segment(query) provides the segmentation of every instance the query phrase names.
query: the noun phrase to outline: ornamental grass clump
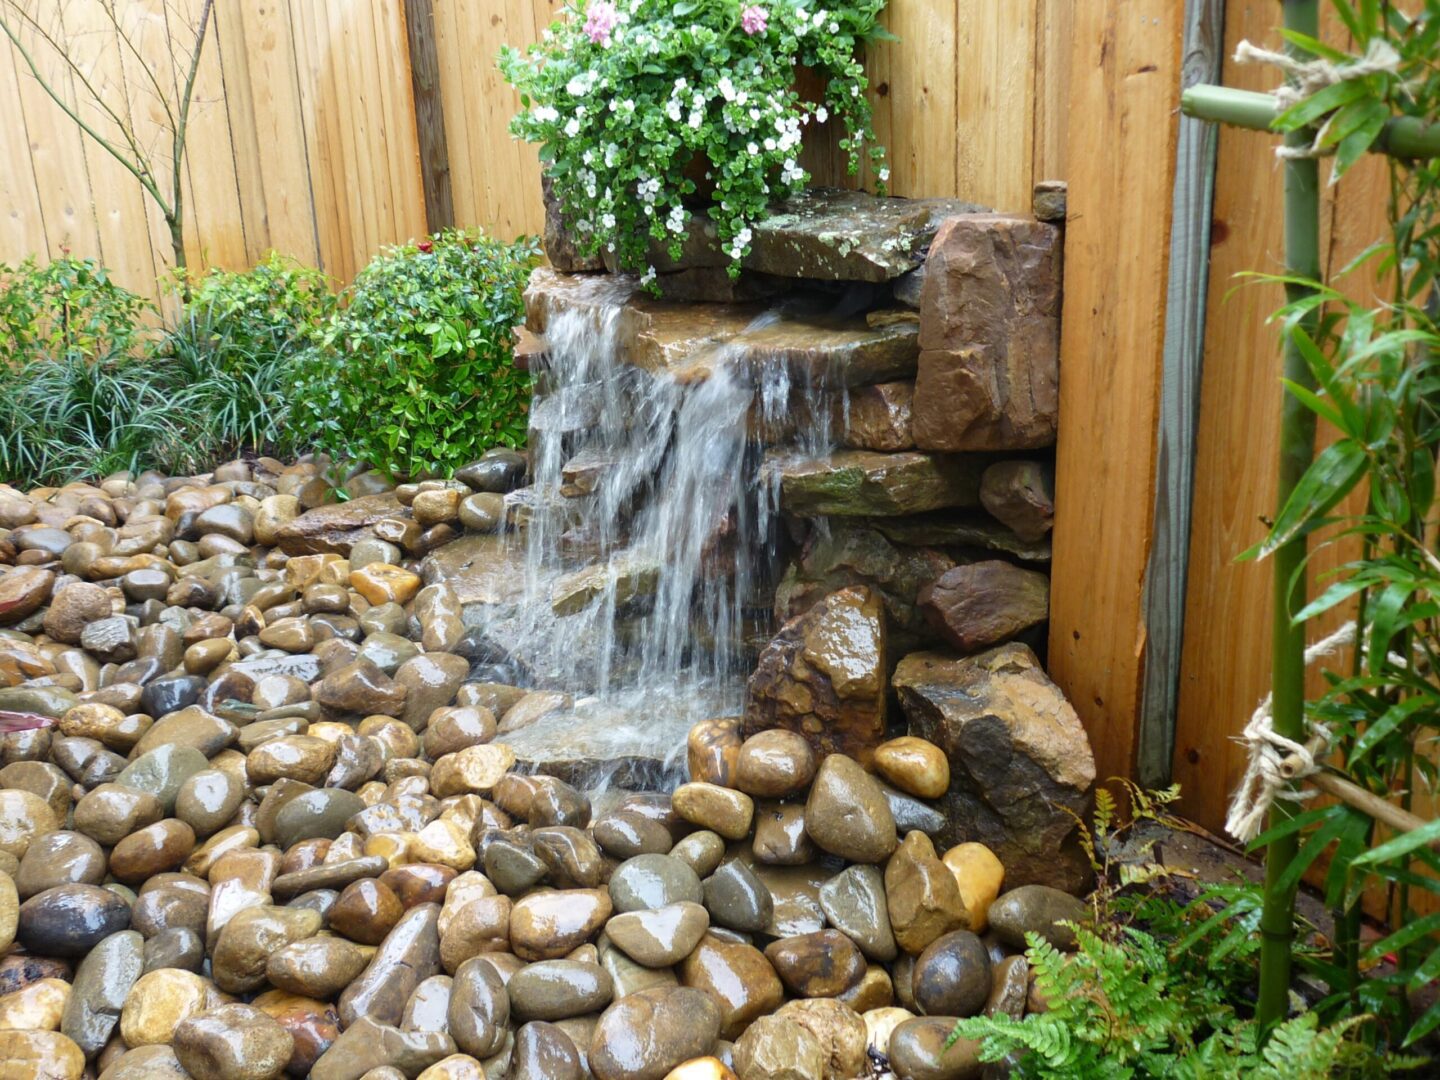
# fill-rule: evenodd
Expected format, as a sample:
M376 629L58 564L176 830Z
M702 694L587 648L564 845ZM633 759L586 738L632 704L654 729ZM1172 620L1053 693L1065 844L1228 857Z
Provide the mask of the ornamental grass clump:
M867 41L891 37L876 22L886 0L857 0L829 8L816 0L772 0L758 4L729 0L594 0L582 6L574 1L528 53L506 47L500 55L500 70L519 91L524 109L511 122L513 133L541 146L541 159L585 255L609 252L621 268L655 274L646 254L658 242L677 259L693 212L707 211L734 275L749 249L753 227L771 203L803 190L810 177L799 161L806 128L837 121L845 133L839 144L854 175L867 152L882 188L888 176L882 147L875 145L868 83L858 55ZM799 68L809 69L823 88L820 101L808 101L795 84Z

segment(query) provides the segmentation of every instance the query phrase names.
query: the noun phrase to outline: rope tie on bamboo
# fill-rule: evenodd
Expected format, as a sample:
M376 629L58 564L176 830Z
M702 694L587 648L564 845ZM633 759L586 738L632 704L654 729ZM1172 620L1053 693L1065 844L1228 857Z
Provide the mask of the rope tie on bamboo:
M1377 38L1372 40L1361 58L1347 63L1336 63L1324 58L1300 60L1284 52L1264 49L1243 39L1237 47L1234 58L1237 63L1264 63L1280 68L1290 80L1273 92L1278 112L1283 112L1330 86L1341 82L1363 78L1376 73L1398 74L1401 62L1399 51L1386 41ZM1318 129L1309 146L1279 146L1275 154L1282 160L1324 157L1334 153L1334 148L1320 145L1333 117Z
M1248 760L1246 772L1232 799L1225 826L1226 832L1245 844L1260 834L1267 814L1276 800L1301 802L1313 793L1295 790L1290 785L1319 771L1318 759L1323 759L1330 745L1330 732L1322 725L1310 724L1311 737L1303 743L1284 737L1273 729L1272 696L1267 694L1252 715L1239 740L1247 746ZM1305 649L1304 660L1306 666L1335 655L1356 641L1356 624L1351 621L1329 636Z

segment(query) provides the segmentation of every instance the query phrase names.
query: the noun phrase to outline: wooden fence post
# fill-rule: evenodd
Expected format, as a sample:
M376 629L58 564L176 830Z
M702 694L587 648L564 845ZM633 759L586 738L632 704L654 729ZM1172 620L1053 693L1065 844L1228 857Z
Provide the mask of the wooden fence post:
M432 0L405 0L405 20L426 213L427 229L432 233L454 226L455 219L438 54L436 48Z

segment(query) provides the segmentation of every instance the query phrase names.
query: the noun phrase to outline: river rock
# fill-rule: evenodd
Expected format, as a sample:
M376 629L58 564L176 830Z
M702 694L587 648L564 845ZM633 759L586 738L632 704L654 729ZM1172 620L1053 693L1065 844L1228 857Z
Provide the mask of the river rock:
M644 989L614 1002L599 1018L588 1051L588 1065L598 1080L663 1080L669 1072L690 1059L707 1054L721 1029L721 1011L712 997L698 989L677 987Z
M447 1013L449 1032L462 1050L483 1059L497 1052L504 1041L511 1009L511 999L498 970L483 958L477 957L463 962L455 972ZM542 996L541 987L537 986L537 999Z
M599 964L572 960L553 960L531 964L516 972L507 984L512 1014L520 1021L538 1020L555 1021L599 1011L610 1003L613 991L612 978Z
M693 781L702 781L725 787L731 783L743 740L740 734L741 719L728 717L705 720L692 726L687 737L687 762L689 778Z
M55 977L36 981L0 997L0 1030L19 1030L52 1031L58 1030L71 992L71 984Z
M380 945L406 910L392 889L375 879L362 879L351 883L344 888L327 914L327 922L331 929L362 945Z
M659 908L680 902L700 903L704 897L702 885L694 871L683 862L665 855L641 855L622 863L612 874L608 886L610 899L616 911L628 912Z
M112 891L92 885L74 884L58 886L41 892L19 905L17 939L30 952L53 957L82 957L107 936L129 928L130 908L123 897Z
M23 857L34 839L57 829L58 823L48 803L40 797L28 791L13 789L2 789L0 793L0 850L18 858Z
M381 1023L399 1023L405 1003L418 983L440 972L438 920L439 906L424 903L406 912L380 945L363 973L342 993L338 1003L341 1020L348 1025L361 1017L369 1017Z
M701 828L710 830L727 839L740 840L749 834L754 812L754 801L747 795L739 791L704 782L691 782L678 787L672 797L672 804L677 815Z
M144 963L144 941L138 932L127 929L101 940L86 956L77 967L73 986L60 1021L60 1030L77 1044L87 1057L92 1057L104 1047L118 1023L128 993L142 974Z
M991 966L988 953L984 945L976 935L965 929L945 934L934 941L921 953L915 964L912 982L915 1001L924 1012L932 1015L973 1016L982 1009L991 991Z
M963 841L982 842L1001 860L1011 885L1048 884L1079 893L1090 879L1089 864L1074 842L1075 820L1068 812L1084 814L1095 777L1094 760L1086 734L1073 708L1045 675L1031 649L1011 643L972 658L956 659L937 653L912 654L900 662L893 679L913 733L943 749L950 763L952 783L942 803L949 825L940 835L947 846Z
M366 950L342 937L312 937L284 945L269 956L266 963L266 979L277 988L292 994L324 1000L332 999L348 986L367 966L369 959Z
M823 1076L825 1060L819 1041L808 1029L791 1019L775 1015L760 1017L746 1029L735 1045L735 1063L738 1075L746 1080L818 1080Z
M454 1053L457 1045L445 1032L407 1032L362 1016L347 1027L316 1063L311 1074L312 1080L359 1080L371 1070L391 1066L407 1077L417 1077L424 1069Z
M15 886L21 899L27 899L47 889L66 884L83 884L98 885L104 880L107 860L99 844L81 833L62 830L41 835L32 841L21 860L14 878Z
M784 999L784 989L779 977L763 953L750 945L725 941L709 933L681 964L681 980L685 986L707 991L721 1007L720 1033L727 1038L735 1038L756 1018L774 1011Z
M831 926L848 936L869 960L887 963L895 959L897 948L890 921L882 872L873 865L859 864L847 868L824 884L820 890L820 903Z
M55 575L51 570L30 566L17 566L0 576L0 626L8 626L23 621L40 609L49 598L55 581Z
M225 924L216 941L213 959L214 978L220 989L230 993L242 993L254 990L264 984L266 968L270 955L289 943L310 937L322 927L323 919L319 912L295 907L256 906L240 910Z
M72 1041L60 1033L48 1031L4 1030L0 1032L0 1061L5 1062L5 1072L21 1080L80 1080L85 1070L85 1056Z
M1005 868L998 858L981 843L964 843L950 849L942 855L942 861L955 877L964 904L969 916L969 929L977 933L984 933L988 926L988 910L1000 893L1005 877Z
M859 982L866 969L864 957L851 939L836 929L786 938L772 943L765 950L765 955L791 993L800 997L827 998L837 997Z
M120 1034L129 1047L166 1044L172 1043L175 1029L182 1021L206 1011L214 1000L215 988L210 981L195 973L174 969L163 969L142 975L126 996L120 1018Z
M821 1047L823 1060L822 1080L848 1080L866 1073L867 1027L860 1015L844 1002L828 999L805 999L786 1003L775 1015L799 1024L814 1036Z
M782 728L758 732L745 740L738 755L734 783L739 790L757 798L783 799L801 793L813 780L817 766L814 751L804 737L793 731Z
M714 873L703 882L705 904L715 924L743 932L762 932L769 926L774 916L774 899L770 891L750 866L738 859L733 859L719 866Z
M277 1021L258 1009L242 1004L227 1004L183 1021L176 1027L173 1044L177 1058L193 1077L214 1077L218 1080L273 1080L282 1074L294 1050L294 1039Z
M76 582L72 583L54 592L44 619L44 631L51 639L68 644L79 645L85 627L89 624L109 617L113 613L109 593L97 585L85 582Z
M202 752L190 746L177 745L160 747L144 752L127 766L115 780L117 786L150 793L157 798L167 814L173 807L180 788L186 779L208 767L208 761ZM98 835L94 837L104 843Z
M817 774L806 804L805 816L807 833L821 849L852 862L877 863L887 858L897 845L895 821L883 794L872 778L851 758L838 753L825 757Z
M585 1074L579 1053L570 1037L560 1028L553 1024L537 1021L522 1025L516 1033L510 1080L582 1080Z
M932 842L923 832L911 831L887 862L884 877L888 911L897 944L912 956L919 955L936 939L949 932L967 927L969 915L964 907L955 878L937 856Z
M392 492L365 496L344 502L314 508L278 526L273 533L276 544L289 555L326 554L347 555L354 544L368 536L370 527L387 518L408 516Z
M693 950L708 929L710 919L705 907L692 902L682 901L651 910L640 910L616 915L607 922L605 932L611 941L636 962L651 968L668 967L679 962Z
M830 594L806 612L789 621L762 652L747 686L744 732L748 735L779 726L802 734L821 756L839 752L865 760L883 739L885 724L885 682L886 660L885 621L878 596L866 587L852 587Z
M1066 922L1085 923L1093 920L1093 913L1087 904L1066 892L1044 885L1031 884L1012 889L1002 895L990 906L988 914L990 925L1001 940L1017 949L1026 948L1025 933L1030 932L1038 934L1056 948L1073 949L1076 943L1073 928L1059 924Z
M890 1064L898 1080L979 1080L982 1067L979 1057L980 1044L974 1040L960 1039L946 1050L945 1045L956 1021L954 1017L930 1016L906 1020L894 1028L887 1047Z

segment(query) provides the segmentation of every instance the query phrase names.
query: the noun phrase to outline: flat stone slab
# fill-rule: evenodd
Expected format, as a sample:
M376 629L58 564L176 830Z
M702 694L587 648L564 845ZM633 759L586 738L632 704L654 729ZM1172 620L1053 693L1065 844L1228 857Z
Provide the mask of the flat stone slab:
M858 517L916 514L951 507L978 506L981 475L987 462L979 457L903 452L890 454L863 450L840 450L824 458L797 458L774 452L767 455L766 468L779 470L782 510L802 516L828 515Z
M289 555L320 554L348 555L353 544L370 536L370 527L387 518L395 517L408 518L411 513L392 492L351 499L345 502L324 505L308 511L276 529L276 544Z
M528 331L540 336L542 352L551 334L558 338L574 331L577 317L581 327L612 332L618 361L651 371L669 370L684 382L702 381L724 364L744 369L746 380L757 383L763 372L784 367L795 379L815 385L852 386L911 378L917 373L919 354L919 322L912 312L896 312L837 318L820 311L817 300L783 299L773 305L692 303L655 300L643 292L634 276L563 274L542 267L533 274L525 294Z
M583 699L573 709L553 711L525 727L505 734L504 740L517 755L517 771L541 773L561 779L584 791L612 786L639 791L669 791L687 780L686 741L690 727L698 719L687 702L618 702L610 705Z
M1023 540L1007 527L986 514L976 511L941 511L903 517L878 518L868 523L893 543L918 547L953 547L974 548L1005 553L1028 562L1049 563L1052 557L1052 547L1049 537L1036 541Z
M524 554L507 541L506 537L493 534L468 534L437 549L423 560L419 571L426 584L446 584L454 589L462 609L510 604L522 598L524 585Z
M740 263L747 270L780 278L882 283L916 268L941 222L947 217L985 211L983 207L959 200L886 198L863 192L832 188L813 188L776 205L772 213L752 226L751 250ZM661 275L698 268L727 268L731 261L721 248L713 222L704 214L692 216L683 235L681 257L673 260L664 246L655 243L648 254L649 262Z

